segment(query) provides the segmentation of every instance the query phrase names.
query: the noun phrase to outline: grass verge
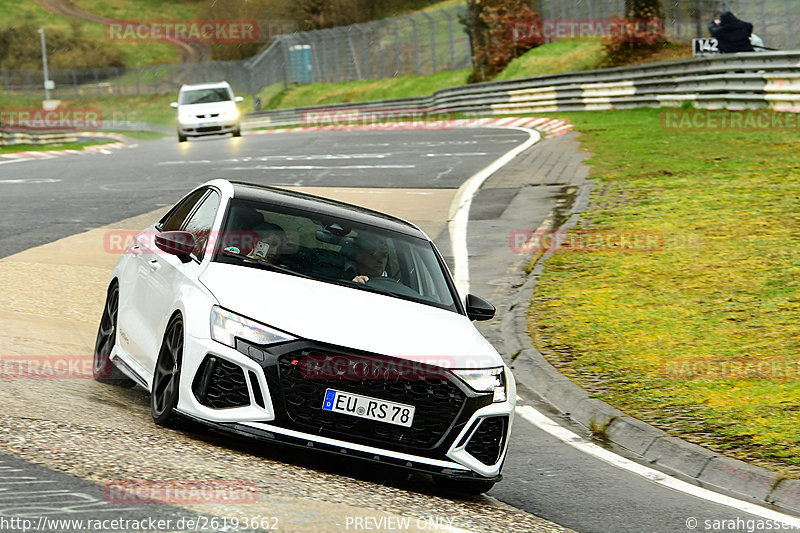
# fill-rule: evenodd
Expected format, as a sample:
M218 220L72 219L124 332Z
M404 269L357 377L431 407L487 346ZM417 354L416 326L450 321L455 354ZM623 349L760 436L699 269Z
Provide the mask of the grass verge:
M35 145L23 144L7 146L0 146L0 154L4 154L29 151L63 150L83 150L86 146L106 144L110 141L104 140L102 141L79 142L73 143L68 143L57 145Z
M664 131L657 109L558 114L574 122L583 148L592 153L593 174L597 182L589 209L582 215L579 230L661 233L664 244L649 253L609 251L557 253L548 261L530 308L529 319L534 342L551 362L594 395L651 424L725 454L794 474L800 473L800 257L800 185L798 181L800 138L797 128L783 131Z
M512 61L494 80L502 80L571 71L576 71L596 68L606 57L603 41L598 39L569 39L546 44L533 49Z

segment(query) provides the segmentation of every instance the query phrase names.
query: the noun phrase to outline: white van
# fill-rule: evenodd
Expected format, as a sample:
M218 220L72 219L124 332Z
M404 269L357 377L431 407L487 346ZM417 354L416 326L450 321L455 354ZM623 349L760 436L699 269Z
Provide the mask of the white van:
M178 102L172 102L170 106L178 110L177 123L177 133L179 142L185 142L189 136L218 135L231 133L236 137L241 136L240 117L236 104L244 98L235 96L229 83L223 82L189 85L183 85L179 92Z

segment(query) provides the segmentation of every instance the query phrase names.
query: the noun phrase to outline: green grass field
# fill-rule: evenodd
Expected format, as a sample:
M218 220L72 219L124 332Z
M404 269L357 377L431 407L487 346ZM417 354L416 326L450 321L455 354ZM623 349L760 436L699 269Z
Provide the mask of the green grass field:
M582 215L579 229L625 232L655 232L663 237L663 246L654 251L622 253L616 250L556 253L547 263L530 309L531 332L536 345L559 369L597 397L667 431L726 454L794 474L800 473L800 264L800 187L797 179L800 132L796 127L781 131L664 131L657 109L623 111L558 114L574 122L583 149L592 153L593 175L597 180L590 208Z

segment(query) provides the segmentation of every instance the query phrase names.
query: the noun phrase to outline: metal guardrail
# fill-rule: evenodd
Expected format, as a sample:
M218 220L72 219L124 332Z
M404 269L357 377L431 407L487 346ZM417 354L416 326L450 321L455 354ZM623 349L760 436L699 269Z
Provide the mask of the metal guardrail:
M633 66L549 75L460 86L440 90L427 97L374 101L255 112L247 117L249 127L277 126L313 123L308 116L321 123L325 113L343 113L349 110L380 110L403 109L430 114L457 113L480 116L561 111L620 109L647 106L679 106L687 101L700 108L769 108L781 111L800 111L800 51L748 53L703 57Z
M31 145L38 145L61 144L77 142L77 135L73 132L12 132L0 131L0 146L8 146L24 144Z

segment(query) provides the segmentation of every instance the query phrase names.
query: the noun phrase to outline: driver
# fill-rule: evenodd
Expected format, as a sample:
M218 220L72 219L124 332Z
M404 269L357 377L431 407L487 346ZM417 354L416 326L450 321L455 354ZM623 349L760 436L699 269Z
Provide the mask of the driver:
M356 248L355 261L348 262L345 266L345 271L354 274L352 281L360 283L367 283L371 277L383 276L387 276L386 268L389 252L389 248L386 242L382 238L370 235L359 235L354 241Z

